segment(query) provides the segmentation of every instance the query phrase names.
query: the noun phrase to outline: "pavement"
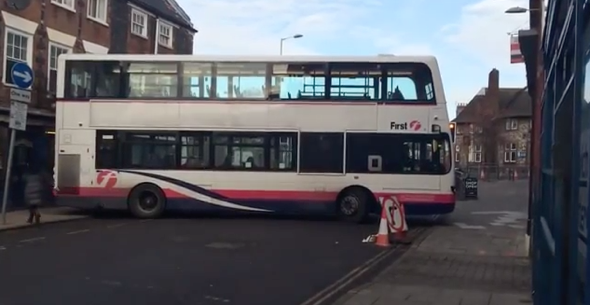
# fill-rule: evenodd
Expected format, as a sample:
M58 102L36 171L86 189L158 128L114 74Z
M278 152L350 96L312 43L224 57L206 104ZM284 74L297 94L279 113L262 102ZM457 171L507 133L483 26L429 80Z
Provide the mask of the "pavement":
M74 209L63 207L49 207L40 209L42 225L51 223L69 221L83 219L89 217L89 215ZM28 210L17 210L17 211L6 212L6 223L3 223L0 219L0 231L21 228L31 226L31 224L26 223L29 214Z
M458 202L456 212L442 220L422 242L415 243L402 257L383 269L373 280L350 290L334 303L334 305L382 305L386 304L407 305L509 305L532 304L531 295L531 271L524 243L527 203L527 181L517 181L480 182L479 200Z
M154 220L141 220L122 215L110 215L99 218L94 217L0 232L0 305L84 304L88 305L175 304L207 305L228 304L284 305L317 304L338 297L349 289L349 285L365 281L376 274L378 264L398 259L409 246L385 249L360 242L367 236L376 232L377 224L360 225L322 219L315 220L244 217L171 217ZM23 215L11 214L11 223L24 222ZM414 228L411 234L425 235L425 231ZM50 222L49 212L45 211L45 221Z

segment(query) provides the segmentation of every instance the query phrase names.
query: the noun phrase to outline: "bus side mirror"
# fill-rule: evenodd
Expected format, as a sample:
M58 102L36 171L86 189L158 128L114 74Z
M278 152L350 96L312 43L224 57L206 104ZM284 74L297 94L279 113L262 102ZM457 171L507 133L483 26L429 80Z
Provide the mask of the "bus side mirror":
M452 144L453 143L455 142L456 130L456 124L454 123L450 123L449 125L451 137Z

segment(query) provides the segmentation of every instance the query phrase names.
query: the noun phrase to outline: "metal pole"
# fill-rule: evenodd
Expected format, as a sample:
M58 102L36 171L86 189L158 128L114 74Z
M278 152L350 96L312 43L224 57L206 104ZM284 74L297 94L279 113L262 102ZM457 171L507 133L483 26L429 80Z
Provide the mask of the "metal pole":
M283 55L283 43L285 39L283 37L280 41L280 55Z
M155 32L154 37L154 44L155 42L154 49L154 54L158 54L159 46L159 38L160 34L159 30L160 26L160 19L158 18L156 18Z
M16 129L11 129L11 133L10 137L8 157L6 167L6 175L5 180L3 197L2 204L2 219L4 226L6 223L6 211L8 199L10 180L11 174L12 162L14 150L14 145L16 133Z

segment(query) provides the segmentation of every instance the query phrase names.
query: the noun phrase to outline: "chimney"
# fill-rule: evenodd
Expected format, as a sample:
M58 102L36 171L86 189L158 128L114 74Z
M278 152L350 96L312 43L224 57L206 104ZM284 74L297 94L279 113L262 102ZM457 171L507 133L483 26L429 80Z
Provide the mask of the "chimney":
M490 71L488 78L488 86L486 91L486 95L493 94L497 94L499 91L499 71L495 68Z
M465 109L466 105L465 103L458 103L456 107L456 116L457 116Z
M485 93L486 100L485 104L488 109L492 110L492 112L496 114L499 110L500 106L500 96L499 75L499 71L494 68L489 72L488 81L488 87Z

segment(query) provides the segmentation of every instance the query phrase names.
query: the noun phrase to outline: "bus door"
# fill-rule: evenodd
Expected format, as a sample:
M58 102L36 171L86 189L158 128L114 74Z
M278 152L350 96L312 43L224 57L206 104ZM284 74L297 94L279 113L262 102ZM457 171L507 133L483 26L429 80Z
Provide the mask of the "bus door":
M80 187L93 184L93 180L96 175L94 168L94 142L95 140L94 131L90 130L74 130L62 129L57 132L58 142L57 147L55 183L60 193L64 193L72 192L77 193Z

